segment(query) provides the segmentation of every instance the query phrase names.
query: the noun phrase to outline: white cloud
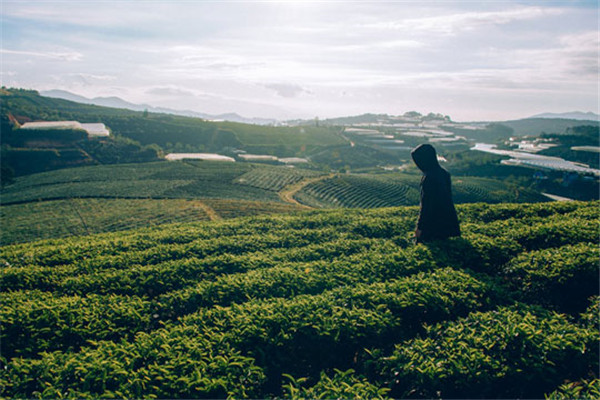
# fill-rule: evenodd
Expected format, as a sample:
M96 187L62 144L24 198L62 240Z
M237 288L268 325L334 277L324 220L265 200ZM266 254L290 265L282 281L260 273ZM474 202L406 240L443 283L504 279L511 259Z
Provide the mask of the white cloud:
M38 57L72 62L73 61L80 61L83 59L83 55L78 52L66 52L44 51L28 51L18 50L0 49L0 53L12 55L34 57Z
M412 18L396 21L381 22L364 25L366 27L387 30L399 30L409 32L422 32L444 34L454 34L461 31L469 31L488 26L501 25L510 23L516 21L529 20L548 16L561 14L563 11L559 9L550 9L538 7L527 7L521 8L497 11L485 12L470 12L436 16L432 17Z
M564 61L564 72L574 76L583 77L594 81L598 84L599 64L599 55L600 43L598 31L590 31L577 34L566 35L560 38L560 43L564 46L560 54Z
M3 15L21 19L54 24L88 27L98 27L131 26L137 24L151 24L163 19L168 13L169 8L159 2L155 2L148 8L149 2L116 2L92 1L39 1L35 2L13 1L3 1ZM95 11L90 12L91 8Z
M492 98L503 97L505 109L521 110L520 99L543 104L550 98L584 102L597 99L598 49L597 14L561 3L527 7L507 1L489 2L312 2L297 4L258 1L210 2L184 1L173 2L151 1L121 2L89 1L77 2L55 1L21 2L5 1L2 18L4 42L12 47L3 51L3 70L16 72L6 83L32 88L78 90L90 97L112 93L139 103L157 101L163 106L267 116L267 110L284 116L295 110L310 115L323 112L334 114L417 108L447 113L472 100L477 108L485 101L491 109ZM446 96L456 103L447 111L438 105L449 106Z
M424 47L424 43L420 41L407 39L387 40L376 39L374 40L366 41L362 43L358 43L338 45L332 45L326 49L327 51L342 52L360 52L364 53L365 52L369 53L374 51L404 49L416 49Z
M80 73L82 72L78 73L73 73L65 74L64 77L69 78L73 78L80 79L84 80L88 82L96 81L103 82L115 81L117 78L113 75L102 75L86 73Z
M296 97L304 93L310 93L309 91L299 85L282 83L271 83L269 84L265 84L264 87L274 90L277 94L279 96L286 98L291 98Z
M501 76L504 83L499 82L498 86L499 90L518 85L522 87L539 87L556 88L580 85L587 85L591 87L598 85L598 51L600 47L597 30L559 36L544 47L505 49L495 48L487 53L490 65L495 65L499 67L486 69L496 75ZM513 83L507 86L508 81Z
M146 93L153 95L163 96L168 97L192 97L197 95L194 91L173 87L156 87L146 90Z

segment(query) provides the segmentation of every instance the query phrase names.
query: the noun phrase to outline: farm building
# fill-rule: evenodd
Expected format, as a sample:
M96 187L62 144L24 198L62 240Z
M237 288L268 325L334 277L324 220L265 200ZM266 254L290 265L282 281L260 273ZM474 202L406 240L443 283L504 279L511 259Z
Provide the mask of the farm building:
M217 154L211 153L170 153L164 157L169 161L178 161L187 159L191 159L209 161L218 161L235 162L234 158Z
M512 151L496 149L496 145L492 145L483 143L478 143L470 150L474 150L508 156L512 158L500 162L504 165L516 165L534 168L577 173L584 175L588 175L600 177L600 169L591 168L587 165L566 160L559 157L548 156L531 153L523 151Z
M279 158L279 160L281 163L288 164L300 164L307 163L310 161L309 160L305 158L293 157L289 157L287 158Z
M24 123L20 128L26 130L49 129L80 129L86 131L89 138L103 137L107 137L111 134L103 123L81 123L77 121L45 121L43 122L32 122Z
M572 149L570 150L577 151L583 151L587 152L600 153L600 147L596 146L575 146L570 148Z
M238 157L246 161L254 161L258 162L265 161L278 161L278 157L270 155L265 155L245 154L240 154Z

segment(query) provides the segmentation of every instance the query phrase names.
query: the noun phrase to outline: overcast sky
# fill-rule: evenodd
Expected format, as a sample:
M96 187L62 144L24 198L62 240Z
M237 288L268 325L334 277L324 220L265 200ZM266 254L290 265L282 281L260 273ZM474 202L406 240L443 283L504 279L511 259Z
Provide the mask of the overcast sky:
M211 113L235 112L248 117L269 117L282 119L317 116L321 118L371 113L401 114L410 110L447 114L457 121L518 119L542 112L589 111L598 112L598 77L599 35L598 1L198 1L22 1L0 0L2 33L0 78L4 86L41 90L64 89L87 97L117 96L131 102Z

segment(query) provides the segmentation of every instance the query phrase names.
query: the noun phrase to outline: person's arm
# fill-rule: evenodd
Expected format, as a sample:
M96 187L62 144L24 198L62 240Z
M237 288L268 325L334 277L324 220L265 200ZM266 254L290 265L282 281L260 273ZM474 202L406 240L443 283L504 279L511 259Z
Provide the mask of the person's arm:
M422 235L422 231L418 228L416 228L415 233L415 237L416 239L420 239Z

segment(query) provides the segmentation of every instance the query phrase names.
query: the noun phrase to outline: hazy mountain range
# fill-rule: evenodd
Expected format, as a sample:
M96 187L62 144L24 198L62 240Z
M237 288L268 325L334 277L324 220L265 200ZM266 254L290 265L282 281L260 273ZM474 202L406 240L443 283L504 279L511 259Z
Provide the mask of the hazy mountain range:
M588 112L572 111L574 112L558 113L544 113L535 115L528 118L529 119L540 118L563 119L581 120L592 121L598 121L600 116L597 114L592 112Z
M90 104L107 107L128 109L136 111L142 111L146 110L150 112L172 114L209 120L222 120L253 124L266 125L277 124L279 121L275 119L253 118L247 118L234 113L230 113L214 115L188 110L178 110L153 106L146 104L136 104L128 102L118 97L102 97L88 98L63 90L49 90L40 92L41 96L63 99L85 104ZM600 117L597 113L589 112L574 111L563 113L544 113L535 115L524 119L562 119L575 120L596 121L600 121ZM365 114L364 116L344 117L357 119L356 123L363 122L373 122L369 120L375 114ZM304 122L300 120L294 122Z
M47 97L62 99L85 104L89 104L113 108L127 109L137 111L146 111L156 113L164 113L205 119L208 120L224 120L228 121L262 125L273 124L277 122L275 119L251 118L247 118L234 113L230 113L214 115L188 110L178 110L153 106L146 104L136 104L128 102L118 97L102 97L88 98L63 90L50 90L46 91L40 91L40 95Z

